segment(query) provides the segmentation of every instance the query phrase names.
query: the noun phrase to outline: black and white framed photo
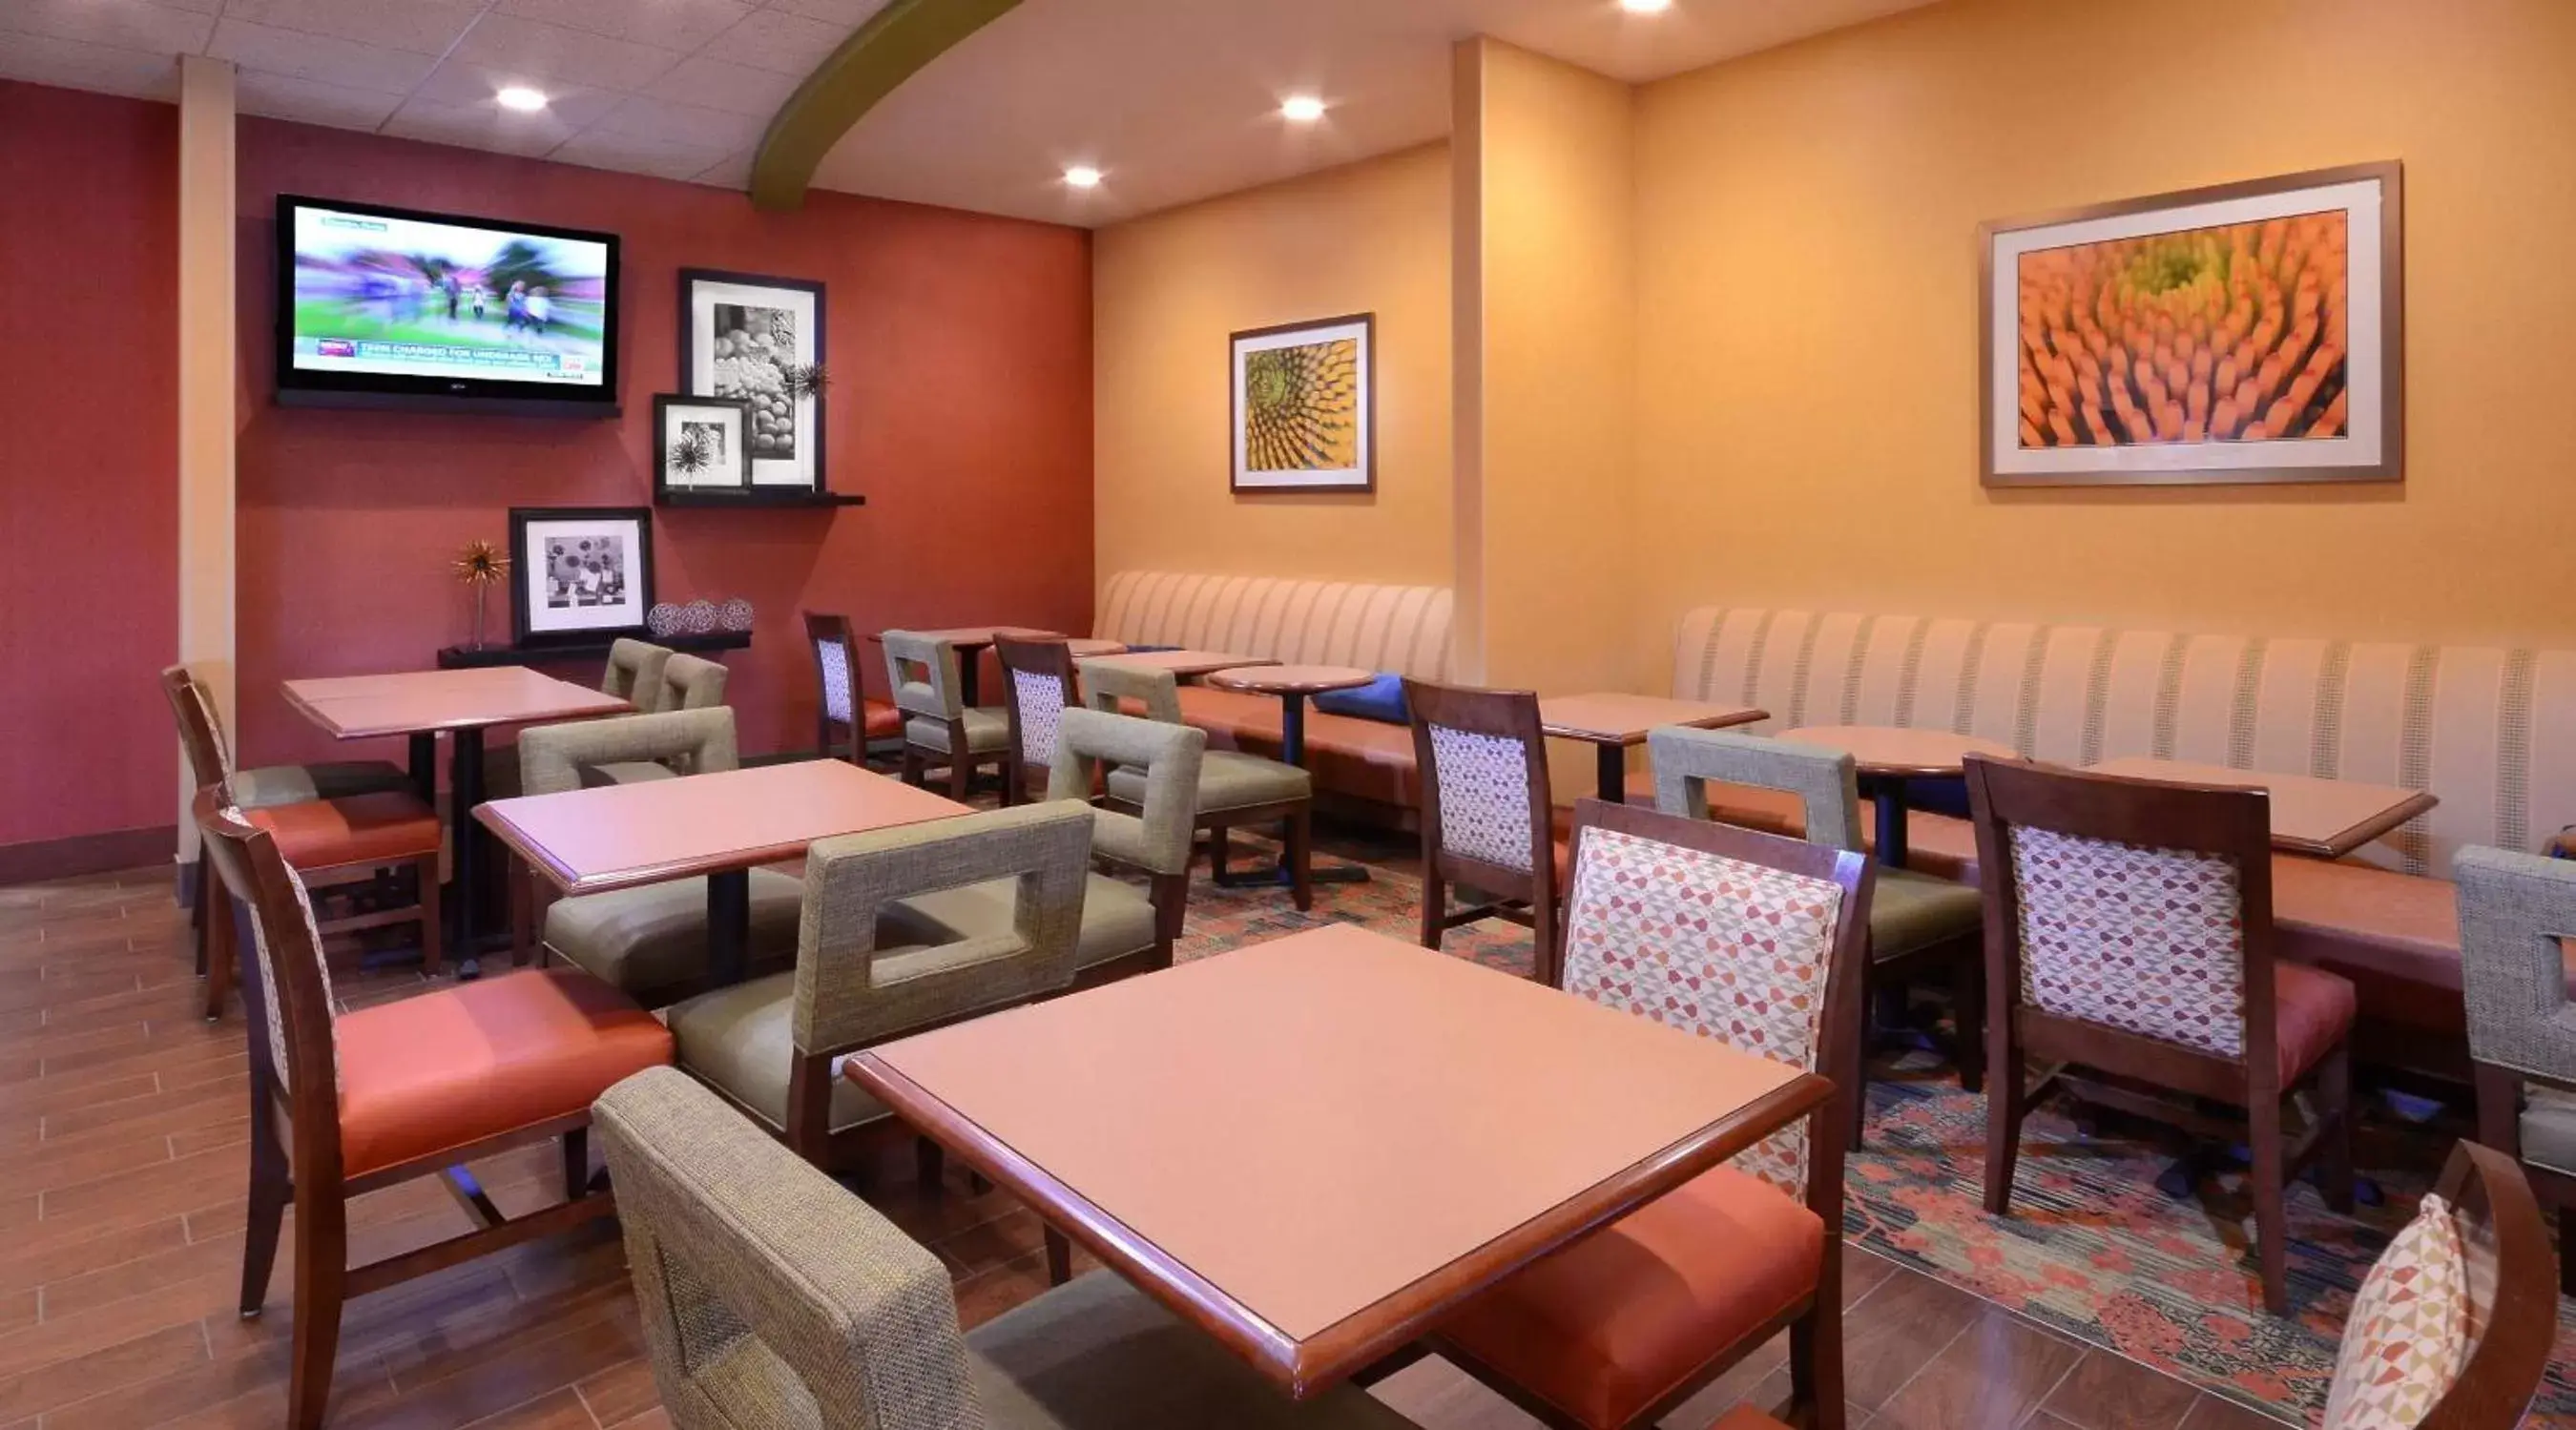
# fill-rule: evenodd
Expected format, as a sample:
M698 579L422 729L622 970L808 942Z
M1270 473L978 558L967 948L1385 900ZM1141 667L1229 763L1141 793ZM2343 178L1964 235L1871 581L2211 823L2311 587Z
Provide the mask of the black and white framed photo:
M653 399L655 492L657 500L673 494L749 495L751 488L750 405L741 399L656 394Z
M818 282L700 269L680 271L680 385L687 396L739 399L746 404L751 486L757 489L818 491L825 483L823 415L825 288Z
M514 642L525 645L595 641L607 636L643 633L653 600L651 518L650 508L513 508L510 512L511 547L516 563L512 608Z

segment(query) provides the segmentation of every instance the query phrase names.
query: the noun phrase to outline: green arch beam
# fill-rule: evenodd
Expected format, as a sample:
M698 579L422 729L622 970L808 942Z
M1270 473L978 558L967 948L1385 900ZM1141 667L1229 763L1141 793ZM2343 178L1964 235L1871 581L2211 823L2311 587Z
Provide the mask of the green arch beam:
M902 83L961 40L1018 4L1020 0L894 0L848 37L798 88L770 123L754 162L749 191L754 206L772 211L799 208L822 159L867 112Z

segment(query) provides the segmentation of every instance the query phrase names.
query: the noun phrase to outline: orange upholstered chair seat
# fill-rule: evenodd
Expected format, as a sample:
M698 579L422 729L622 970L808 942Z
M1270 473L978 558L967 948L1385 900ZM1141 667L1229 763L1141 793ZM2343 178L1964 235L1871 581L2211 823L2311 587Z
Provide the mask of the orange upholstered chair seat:
M343 1173L350 1178L586 1110L604 1089L642 1068L671 1062L674 1042L667 1028L622 993L579 969L557 968L481 980L351 1012L336 1019Z
M2334 973L2283 960L2274 967L2276 1037L2280 1081L2287 1085L2306 1073L2350 1031L2358 1008L2354 985Z
M441 846L440 822L433 808L408 792L382 792L323 800L312 800L245 811L247 821L271 833L284 860L294 869L310 870L369 863L391 863L435 854Z
M904 716L898 707L890 702L869 698L862 701L863 738L870 741L899 738L903 735Z
M1624 1426L1707 1364L1711 1349L1741 1341L1796 1308L1818 1285L1826 1231L1814 1211L1758 1178L1723 1165L1504 1281L1443 1326L1440 1334L1455 1346L1587 1426Z

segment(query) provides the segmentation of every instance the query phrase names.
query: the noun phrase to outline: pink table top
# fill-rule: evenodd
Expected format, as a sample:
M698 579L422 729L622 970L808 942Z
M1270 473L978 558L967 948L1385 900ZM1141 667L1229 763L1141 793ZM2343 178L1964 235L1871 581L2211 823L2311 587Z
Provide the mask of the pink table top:
M1196 650L1134 652L1095 658L1110 660L1125 666L1165 670L1184 678L1232 668L1279 664L1263 658Z
M1549 736L1603 745L1633 746L1644 743L1650 730L1659 726L1718 728L1745 724L1768 718L1767 710L1623 693L1590 693L1540 698L1539 704L1543 730Z
M1829 747L1852 753L1860 774L1887 777L1926 778L1961 774L1965 755L1976 754L1999 759L2018 758L2014 749L1995 741L1940 730L1873 726L1808 726L1781 732L1779 739Z
M2272 843L2289 852L2338 859L2437 805L2436 797L2426 792L2346 780L2277 774L2145 757L2123 757L2089 766L2092 772L2194 784L2261 789L2268 791Z
M289 703L319 727L340 740L596 716L631 711L628 701L520 666L491 667L285 681L282 688Z
M1325 665L1254 664L1210 672L1203 682L1211 687L1259 694L1306 695L1353 688L1373 682L1376 673L1360 668Z

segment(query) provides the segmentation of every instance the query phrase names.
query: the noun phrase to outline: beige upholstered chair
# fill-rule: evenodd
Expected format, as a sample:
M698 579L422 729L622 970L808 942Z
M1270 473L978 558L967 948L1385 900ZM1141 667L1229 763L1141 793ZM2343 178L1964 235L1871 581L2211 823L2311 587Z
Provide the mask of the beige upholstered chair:
M1144 784L1140 815L1107 807L1093 808L1092 854L1097 860L1148 879L1147 892L1111 875L1092 873L1085 882L1076 957L1076 986L1088 986L1171 965L1186 906L1195 794L1207 736L1195 728L1082 709L1064 710L1056 728L1048 800L1084 802L1105 765L1140 772ZM904 900L903 914L927 921L918 935L926 941L1002 934L1013 926L1017 890L1012 880L1000 880Z
M514 892L522 948L531 930L542 927L542 952L572 962L649 1006L660 1006L702 989L708 974L706 880L703 876L557 900L539 912L534 877L514 866ZM727 707L544 726L524 732L519 743L528 794L541 795L603 784L632 782L650 770L659 777L728 771L737 767L734 715ZM753 969L782 964L795 950L805 886L796 878L771 869L753 869L748 878L751 918L747 950Z
M1400 1430L1411 1423L1354 1388L1340 1388L1299 1404L1273 1391L1215 1342L1107 1272L1095 1272L960 1336L950 1274L938 1258L853 1194L793 1158L684 1076L654 1069L607 1090L593 1110L613 1182L656 1385L675 1430L810 1427L822 1430L1140 1430L1144 1427L1223 1427L1227 1430Z
M1072 983L1092 814L1079 805L1047 803L821 840L810 846L795 969L690 998L668 1010L681 1064L820 1165L874 1130L895 1131L887 1111L832 1071L836 1057L890 1037L1031 1000ZM1017 882L1014 919L1007 929L928 939L917 937L918 921L889 916L898 901L1003 878Z
M663 708L666 664L675 653L665 647L630 638L620 638L612 643L600 687L604 693L626 700L640 713L655 713Z
M2542 1203L2557 1209L2562 1245L2576 1246L2576 1015L2570 1015L2564 970L2568 939L2576 936L2576 862L2470 845L2455 857L2468 1029L2475 1072L2480 1141L2522 1161ZM2576 1291L2576 1255L2561 1259L2561 1287Z
M1863 992L1858 1005L1866 1022L1874 989L1901 986L1900 981L1913 970L1933 966L1945 971L1953 997L1958 1037L1954 1051L1962 1087L1972 1093L1981 1087L1984 1060L1983 899L1975 888L1921 873L1881 867L1870 908L1869 959L1859 966ZM1861 850L1855 763L1847 752L1718 731L1673 727L1649 732L1649 748L1660 810L1701 820L1710 817L1707 784L1754 787L1796 794L1803 802L1805 839L1829 848ZM1866 1029L1855 1029L1861 1047L1861 1080L1850 1100L1853 1146L1860 1146L1866 1115Z
M1221 882L1227 878L1228 830L1239 825L1280 824L1295 906L1302 911L1311 908L1311 817L1313 789L1310 773L1293 765L1237 751L1207 750L1199 778L1196 826L1208 832L1212 875ZM1183 724L1176 679L1171 672L1120 663L1114 656L1077 662L1087 700L1094 710L1119 714L1132 701L1149 719L1170 724ZM1131 806L1143 804L1144 778L1131 770L1113 769L1106 778L1108 796Z
M880 635L896 705L905 715L902 772L907 783L922 784L925 768L947 768L951 797L964 799L975 770L990 763L1004 776L1004 803L1017 803L1021 778L1012 761L1007 715L1001 708L969 707L963 703L959 655L953 643L906 631L888 630Z
M729 669L720 662L682 653L674 653L664 665L662 682L663 694L656 711L690 711L717 708L724 705Z

